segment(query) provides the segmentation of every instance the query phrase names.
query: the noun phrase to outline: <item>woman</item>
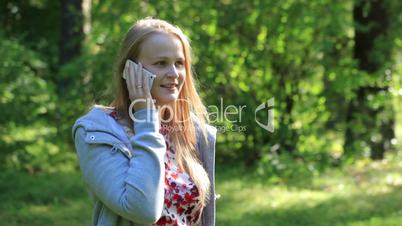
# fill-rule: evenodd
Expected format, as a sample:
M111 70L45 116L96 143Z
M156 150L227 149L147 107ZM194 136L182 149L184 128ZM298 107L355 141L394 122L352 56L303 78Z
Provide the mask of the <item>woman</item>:
M205 108L195 88L191 71L191 57L189 41L179 28L163 20L146 18L137 22L127 33L121 47L114 79L117 83L114 100L108 107L96 105L85 115L78 119L73 126L73 136L83 177L95 202L93 216L93 225L195 225L210 226L215 224L214 163L216 129L206 124L206 115ZM143 67L156 76L151 88L147 77L143 71ZM132 62L139 63L136 70ZM122 78L124 73L127 79Z

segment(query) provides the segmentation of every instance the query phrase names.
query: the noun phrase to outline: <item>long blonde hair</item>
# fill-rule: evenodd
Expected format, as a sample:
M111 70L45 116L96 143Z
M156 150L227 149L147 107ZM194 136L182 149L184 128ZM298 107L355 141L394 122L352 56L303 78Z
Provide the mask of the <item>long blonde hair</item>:
M207 120L206 113L206 109L201 100L196 90L191 65L191 51L188 39L179 28L163 20L150 18L146 18L136 22L128 31L123 41L115 67L114 79L117 83L115 87L115 96L111 106L115 107L128 121L132 122L128 112L129 110L130 101L125 80L121 76L123 72L125 63L127 59L135 60L138 56L142 42L153 34L158 33L165 33L175 35L181 41L183 48L185 60L185 68L186 74L184 83L179 95L178 99L183 101L176 101L169 105L174 111L173 119L168 122L169 127L173 128L169 134L175 147L177 163L184 171L188 173L198 189L202 205L205 206L209 196L210 188L210 181L206 172L201 163L197 149L197 139L196 130L192 120L191 111L195 115L204 138L206 137L205 124ZM166 115L160 115L162 119Z

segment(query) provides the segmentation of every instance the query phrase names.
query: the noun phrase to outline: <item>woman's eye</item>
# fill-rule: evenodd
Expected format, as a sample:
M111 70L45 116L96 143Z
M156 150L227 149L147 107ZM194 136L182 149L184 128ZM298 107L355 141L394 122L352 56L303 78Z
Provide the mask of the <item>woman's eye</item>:
M153 64L159 66L164 66L166 63L163 61L159 61Z
M176 66L180 66L180 67L184 66L184 62L182 61L178 61L177 63L176 61Z

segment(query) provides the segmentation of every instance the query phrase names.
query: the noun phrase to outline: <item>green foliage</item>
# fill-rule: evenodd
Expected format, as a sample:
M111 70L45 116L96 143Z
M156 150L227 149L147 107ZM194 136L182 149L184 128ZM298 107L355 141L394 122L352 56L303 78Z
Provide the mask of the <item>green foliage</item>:
M374 38L374 46L367 56L378 69L373 72L362 70L355 52L357 32L375 27L375 23L367 25L356 23L352 10L360 1L303 0L261 1L222 0L218 1L143 1L91 0L90 29L82 41L79 53L70 61L59 65L60 44L78 40L67 40L61 36L60 22L62 14L60 1L41 0L29 1L14 1L6 0L0 12L1 29L0 34L0 169L0 223L11 225L89 225L91 204L77 171L78 165L71 137L71 125L94 103L109 104L113 97L113 65L124 34L137 19L153 16L167 20L181 27L191 40L194 67L199 92L210 111L231 106L228 112L239 112L231 115L211 115L212 124L218 128L217 147L217 190L222 196L217 202L217 225L324 225L399 225L401 221L401 188L402 183L400 158L402 134L402 16L402 3L397 0L383 1L387 10L388 30ZM255 108L275 97L273 108L275 132L271 133L259 126L256 121L266 122L268 111L255 112ZM382 141L386 146L386 151L396 153L377 163L368 160ZM366 1L364 9L368 14L372 3L382 1ZM363 92L364 88L382 90ZM396 137L391 140L393 129Z
M18 40L7 40L2 34L0 37L0 52L2 65L0 71L0 79L2 82L0 85L0 107L2 110L1 124L14 122L20 125L33 121L41 115L45 114L54 109L55 105L51 103L51 95L47 92L53 88L43 78L47 71L47 64L33 51L24 47Z
M3 151L0 160L2 167L7 167L32 171L45 168L50 169L52 165L56 163L52 157L60 155L60 147L55 143L51 143L51 139L54 138L56 132L55 127L47 123L56 107L56 98L53 84L46 81L44 77L49 73L48 66L38 54L22 45L20 40L14 39L8 39L1 35L0 38L0 53L2 65L0 69L0 97L0 109L2 109L0 121L0 146Z
M6 150L0 157L4 166L32 171L53 170L60 168L75 168L73 145L71 141L71 127L77 117L85 112L92 103L109 104L112 99L113 67L119 45L125 33L136 20L148 16L155 16L172 22L182 28L190 38L194 54L193 59L199 91L207 106L226 107L230 105L243 109L240 115L230 115L227 120L215 120L214 125L218 127L217 162L240 162L247 166L254 166L262 176L276 180L292 180L300 174L310 177L330 166L339 165L345 153L345 135L348 128L356 135L349 146L354 148L347 160L351 162L368 157L373 141L384 138L381 128L384 122L392 123L400 109L395 107L400 103L401 67L397 62L401 58L399 51L402 47L399 11L401 4L397 1L388 1L390 28L389 34L378 37L372 56L381 67L376 73L370 73L360 70L354 56L354 40L356 29L363 28L353 22L353 8L357 1L247 1L240 0L183 2L171 1L92 1L90 14L91 30L85 35L79 55L64 65L58 65L59 41L64 41L57 23L61 16L58 1L39 0L22 3L8 3L0 19L6 26L0 37L1 42L0 55L2 59L0 91L0 106L2 110L0 146ZM275 133L269 133L256 123L256 119L262 121L268 117L266 110L255 113L255 109L270 98L275 98L274 115ZM358 101L357 90L364 86L389 87L389 91L366 95L364 102ZM357 107L364 106L363 111L355 112L353 119L348 121L347 109L355 103ZM42 21L38 14L48 14L48 20Z

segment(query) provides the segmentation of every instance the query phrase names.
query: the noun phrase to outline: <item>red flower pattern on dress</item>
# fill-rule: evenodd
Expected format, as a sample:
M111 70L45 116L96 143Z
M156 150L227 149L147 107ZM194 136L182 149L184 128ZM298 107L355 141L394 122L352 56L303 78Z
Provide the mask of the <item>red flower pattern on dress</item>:
M165 159L165 193L164 206L162 216L153 226L182 226L199 225L198 220L200 216L201 203L200 203L198 190L188 174L186 173L176 164L175 151L172 146L169 137L169 126L161 125L160 133L164 135L166 142L167 149Z
M163 123L160 128L160 132L165 138L167 150L164 161L165 167L165 192L164 205L161 218L152 225L155 226L195 226L199 225L198 219L199 220L202 207L200 202L198 189L188 174L185 172L176 164L175 151L169 138L169 127ZM123 119L115 109L108 109L107 114L117 121L124 129L129 136L133 136L133 132L122 119Z

